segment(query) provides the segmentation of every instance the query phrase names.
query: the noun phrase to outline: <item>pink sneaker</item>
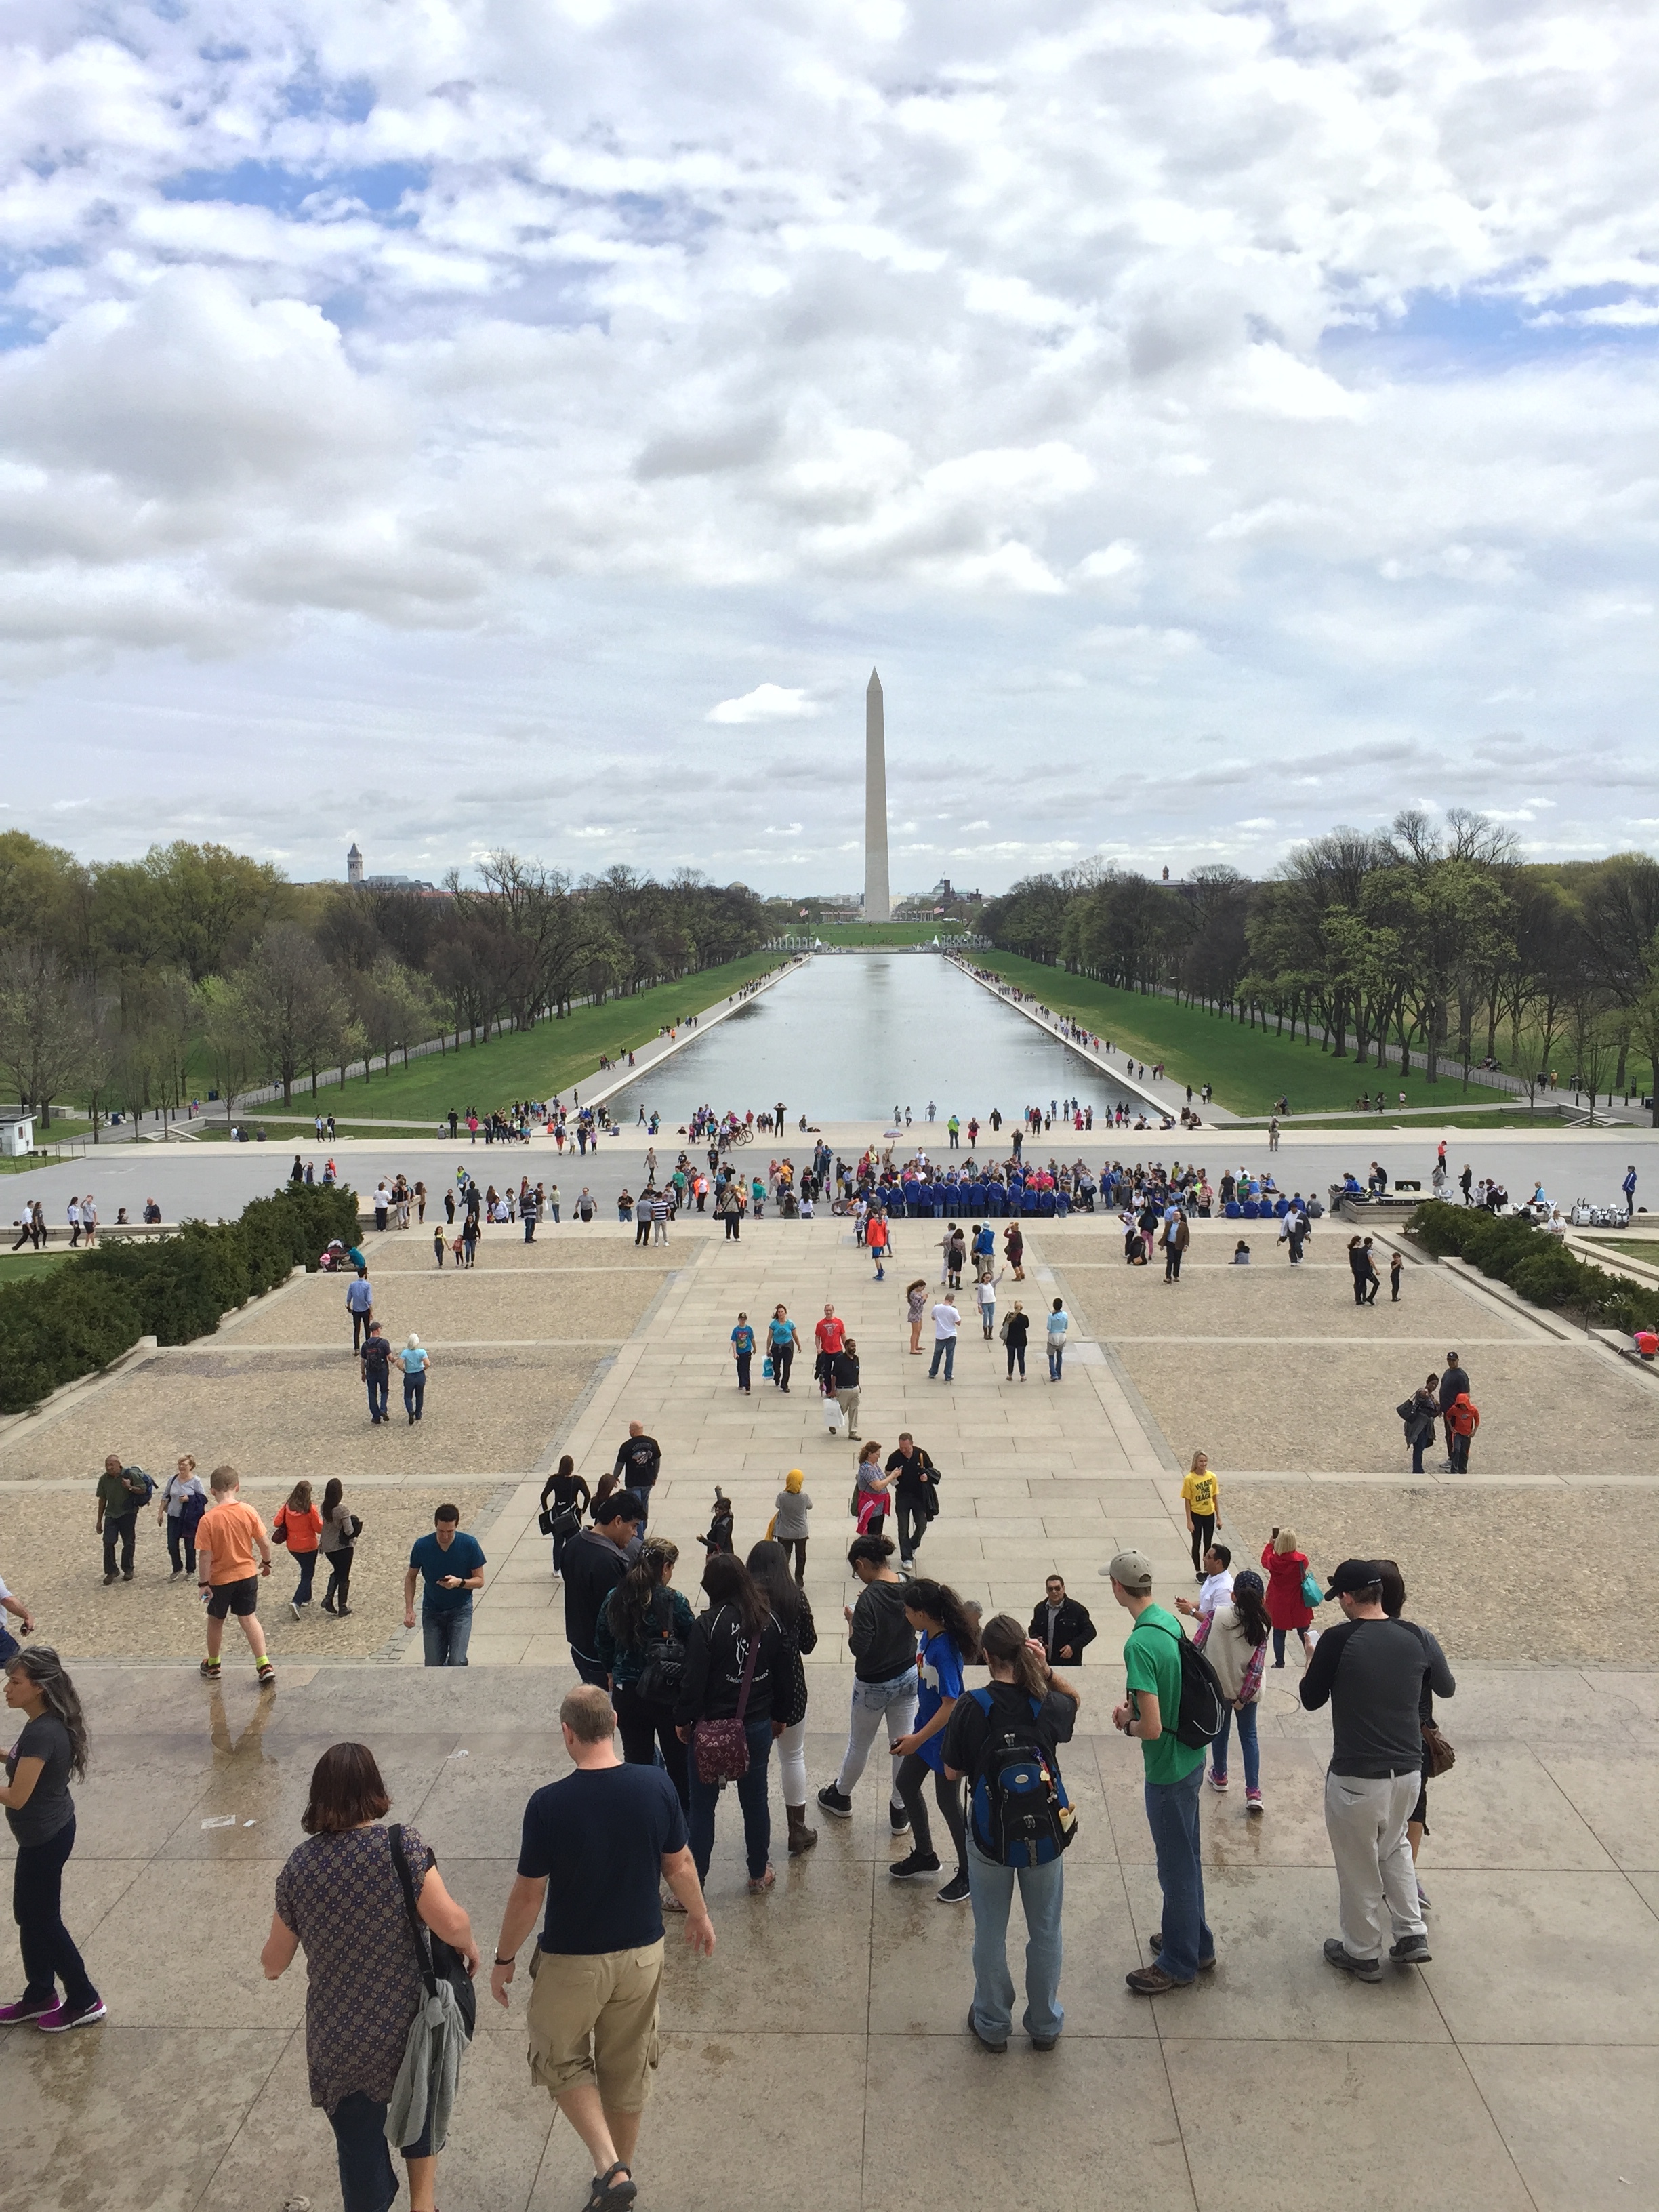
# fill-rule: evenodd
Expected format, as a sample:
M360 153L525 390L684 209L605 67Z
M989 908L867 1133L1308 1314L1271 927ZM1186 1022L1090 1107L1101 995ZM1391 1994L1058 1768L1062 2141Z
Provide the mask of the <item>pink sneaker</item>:
M1228 1776L1212 1768L1208 1776L1209 1785L1214 1790L1219 1792L1224 1792L1228 1787Z
M1263 1800L1260 1789L1252 1790L1248 1788L1245 1793L1248 1814L1259 1814L1263 1812Z
M92 2005L78 2013L72 2010L67 2001L56 2005L38 2017L37 2025L41 2032L53 2033L100 2021L106 2017L106 2008L101 1998L94 1996Z
M38 2019L45 2014L56 2008L54 1997L49 1996L36 2000L26 1995L16 2001L0 2008L0 2025L15 2025Z

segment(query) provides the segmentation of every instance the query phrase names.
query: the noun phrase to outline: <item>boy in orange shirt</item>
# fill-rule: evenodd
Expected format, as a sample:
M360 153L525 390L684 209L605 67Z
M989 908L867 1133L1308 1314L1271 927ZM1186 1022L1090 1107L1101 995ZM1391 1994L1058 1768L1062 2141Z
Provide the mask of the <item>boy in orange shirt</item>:
M204 1680L218 1680L221 1670L221 1646L226 1614L235 1613L255 1658L260 1688L274 1686L276 1678L256 1612L259 1577L270 1574L273 1556L261 1516L239 1499L240 1475L232 1466L216 1468L210 1480L213 1502L199 1522L197 1533L198 1583L207 1601L206 1654L199 1670ZM254 1555L256 1546L262 1561L256 1572Z

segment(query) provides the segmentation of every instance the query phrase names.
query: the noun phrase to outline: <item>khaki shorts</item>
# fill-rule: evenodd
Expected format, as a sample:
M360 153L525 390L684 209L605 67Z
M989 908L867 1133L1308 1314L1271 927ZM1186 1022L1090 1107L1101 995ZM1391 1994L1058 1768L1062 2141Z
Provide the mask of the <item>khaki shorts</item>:
M662 1938L648 1947L599 1954L555 1954L537 1948L532 1960L532 1989L526 2013L531 2077L554 2096L582 2084L597 2085L604 2107L617 2113L642 2112L651 2093L652 2075L659 2063L659 2005L665 1947Z

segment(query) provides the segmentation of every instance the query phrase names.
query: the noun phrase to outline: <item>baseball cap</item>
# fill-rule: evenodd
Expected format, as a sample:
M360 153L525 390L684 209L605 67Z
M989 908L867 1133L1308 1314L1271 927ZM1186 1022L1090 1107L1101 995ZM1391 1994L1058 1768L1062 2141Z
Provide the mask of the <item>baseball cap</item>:
M1326 1595L1328 1599L1367 1589L1381 1582L1381 1568L1376 1561L1350 1558L1340 1563L1331 1576Z
M1127 1549L1118 1552L1113 1558L1106 1571L1111 1579L1134 1595L1149 1595L1152 1589L1152 1572L1151 1563L1137 1550Z

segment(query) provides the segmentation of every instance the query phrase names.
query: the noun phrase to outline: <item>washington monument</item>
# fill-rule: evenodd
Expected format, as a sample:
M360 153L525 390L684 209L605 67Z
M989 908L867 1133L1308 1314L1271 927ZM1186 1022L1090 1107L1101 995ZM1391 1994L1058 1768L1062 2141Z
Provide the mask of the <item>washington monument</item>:
M878 673L872 669L866 693L866 861L863 920L867 923L890 921L888 847L888 823L885 775L884 696Z

